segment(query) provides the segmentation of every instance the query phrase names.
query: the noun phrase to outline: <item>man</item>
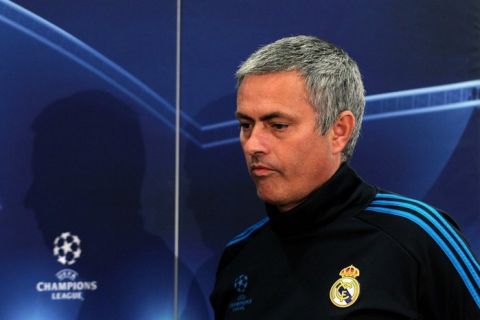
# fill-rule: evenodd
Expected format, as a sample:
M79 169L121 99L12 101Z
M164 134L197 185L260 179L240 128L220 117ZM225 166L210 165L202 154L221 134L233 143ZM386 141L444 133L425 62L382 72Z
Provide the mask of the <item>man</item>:
M258 195L266 204L268 217L244 231L227 244L219 265L215 287L211 297L216 319L451 319L480 319L479 264L450 218L425 203L381 190L362 181L347 164L359 135L364 106L364 90L357 64L342 50L315 37L298 36L279 40L258 50L243 63L237 72L238 85L236 114L240 124L240 140L250 174L256 185Z

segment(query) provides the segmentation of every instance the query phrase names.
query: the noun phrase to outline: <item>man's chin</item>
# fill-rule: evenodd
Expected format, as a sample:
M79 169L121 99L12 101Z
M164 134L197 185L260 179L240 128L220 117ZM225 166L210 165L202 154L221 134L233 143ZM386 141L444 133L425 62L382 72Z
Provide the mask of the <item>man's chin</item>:
M260 199L264 202L270 205L277 207L280 212L284 212L292 210L294 208L304 201L305 197L300 200L296 201L291 198L282 197L280 194L276 193L269 193L261 192L261 190L257 189L257 194Z
M278 206L282 204L282 202L280 198L279 200L279 196L272 193L270 193L260 190L257 187L257 196L264 202L274 206Z

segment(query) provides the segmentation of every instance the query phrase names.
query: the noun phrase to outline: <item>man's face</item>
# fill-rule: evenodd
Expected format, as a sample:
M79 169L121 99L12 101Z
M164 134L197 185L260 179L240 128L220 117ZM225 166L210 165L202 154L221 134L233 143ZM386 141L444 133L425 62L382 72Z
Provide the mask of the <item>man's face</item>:
M321 135L316 125L314 107L309 103L304 80L296 71L290 71L259 75L250 75L245 77L239 88L237 96L237 117L240 123L240 140L249 172L256 185L258 196L266 202L275 205L282 211L290 210L303 201L312 191L320 186L332 176L340 165L340 155L332 150L332 130L327 131L326 135Z

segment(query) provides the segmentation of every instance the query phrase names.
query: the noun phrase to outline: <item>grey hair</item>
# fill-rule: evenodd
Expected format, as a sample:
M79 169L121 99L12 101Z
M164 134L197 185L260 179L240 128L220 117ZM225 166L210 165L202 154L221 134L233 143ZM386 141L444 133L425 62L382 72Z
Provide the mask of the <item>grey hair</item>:
M351 156L360 133L365 104L364 89L360 72L356 63L341 49L327 42L316 37L300 35L292 37L283 38L260 48L241 64L236 73L237 87L239 87L246 76L286 71L297 71L305 79L306 89L309 95L310 103L315 107L316 121L321 133L325 134L331 127L337 119L340 113L347 110L351 111L355 117L356 123L349 141L342 152L342 160L347 161Z

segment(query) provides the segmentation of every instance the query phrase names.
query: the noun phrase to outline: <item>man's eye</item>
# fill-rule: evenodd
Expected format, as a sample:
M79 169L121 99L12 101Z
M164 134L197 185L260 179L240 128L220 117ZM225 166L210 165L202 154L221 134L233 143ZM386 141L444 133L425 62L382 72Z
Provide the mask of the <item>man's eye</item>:
M241 128L239 129L243 131L248 130L251 128L251 124L249 123L240 123L239 126Z
M290 125L283 123L272 123L271 126L273 129L278 130L285 130Z

